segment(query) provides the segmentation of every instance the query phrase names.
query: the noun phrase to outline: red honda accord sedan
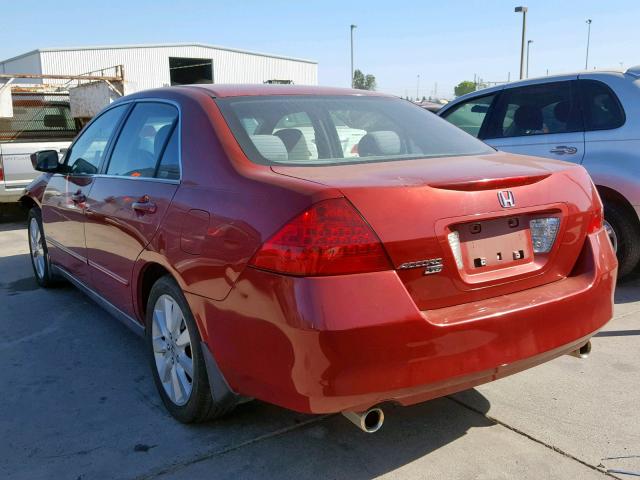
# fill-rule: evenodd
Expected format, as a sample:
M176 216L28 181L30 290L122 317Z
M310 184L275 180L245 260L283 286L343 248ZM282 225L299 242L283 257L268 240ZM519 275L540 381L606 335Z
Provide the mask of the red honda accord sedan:
M568 353L588 354L590 337L611 318L617 262L602 223L602 204L586 171L574 164L498 152L424 109L394 97L359 91L316 87L195 85L158 89L127 96L109 106L86 126L60 161L55 151L40 151L31 158L43 175L31 184L21 202L30 208L28 230L35 279L43 288L64 277L146 338L154 379L166 408L181 422L204 421L224 414L246 398L255 398L304 413L343 412L366 431L375 431L382 423L381 403L413 404L500 378Z

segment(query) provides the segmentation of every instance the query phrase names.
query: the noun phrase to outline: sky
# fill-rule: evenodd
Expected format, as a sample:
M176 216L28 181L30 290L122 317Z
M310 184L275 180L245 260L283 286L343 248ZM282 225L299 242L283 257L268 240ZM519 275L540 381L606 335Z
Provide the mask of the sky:
M513 11L516 5L527 5L527 38L532 40L529 71L531 77L584 69L587 37L587 19L592 19L589 68L619 68L640 64L637 24L640 19L640 0L529 0L522 3L500 0L415 1L275 0L198 1L132 0L41 2L34 0L29 5L1 0L0 5L0 60L38 48L75 46L186 42L204 43L309 59L318 62L320 85L350 86L349 25L357 24L354 35L355 67L376 76L378 90L402 96L453 96L453 86L464 80L473 80L475 75L486 81L504 81L518 79L522 17Z

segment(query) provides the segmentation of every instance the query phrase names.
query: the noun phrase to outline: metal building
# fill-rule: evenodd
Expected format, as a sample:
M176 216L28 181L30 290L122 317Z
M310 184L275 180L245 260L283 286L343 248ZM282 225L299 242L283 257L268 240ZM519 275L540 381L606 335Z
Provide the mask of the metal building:
M38 49L0 62L0 73L27 73L51 75L79 75L107 71L118 64L124 66L125 94L140 90L165 86L194 83L287 83L317 85L317 62L270 54L259 53L223 47L192 43L194 44L167 44L106 46L67 48Z

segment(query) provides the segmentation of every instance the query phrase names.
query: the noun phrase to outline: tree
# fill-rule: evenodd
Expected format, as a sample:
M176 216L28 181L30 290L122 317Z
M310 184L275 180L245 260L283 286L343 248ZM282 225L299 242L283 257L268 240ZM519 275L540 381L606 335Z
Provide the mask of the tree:
M476 89L476 85L474 82L470 81L463 81L458 84L458 85L454 87L454 92L456 97L464 95L468 93L474 92Z
M376 90L376 80L374 75L370 74L364 75L362 71L357 69L354 71L353 82L353 87L357 89L368 90Z

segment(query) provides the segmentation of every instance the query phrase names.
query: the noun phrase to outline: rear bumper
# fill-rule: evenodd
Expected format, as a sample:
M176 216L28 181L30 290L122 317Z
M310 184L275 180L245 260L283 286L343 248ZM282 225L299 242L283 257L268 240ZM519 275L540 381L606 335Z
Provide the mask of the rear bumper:
M472 387L536 365L578 348L612 317L617 263L604 231L587 237L584 249L572 276L549 284L506 296L425 312L419 311L394 271L326 278L291 278L247 268L225 301L213 301L187 294L203 335L228 383L234 391L301 412L322 413L365 409L381 402L390 401L408 405Z

